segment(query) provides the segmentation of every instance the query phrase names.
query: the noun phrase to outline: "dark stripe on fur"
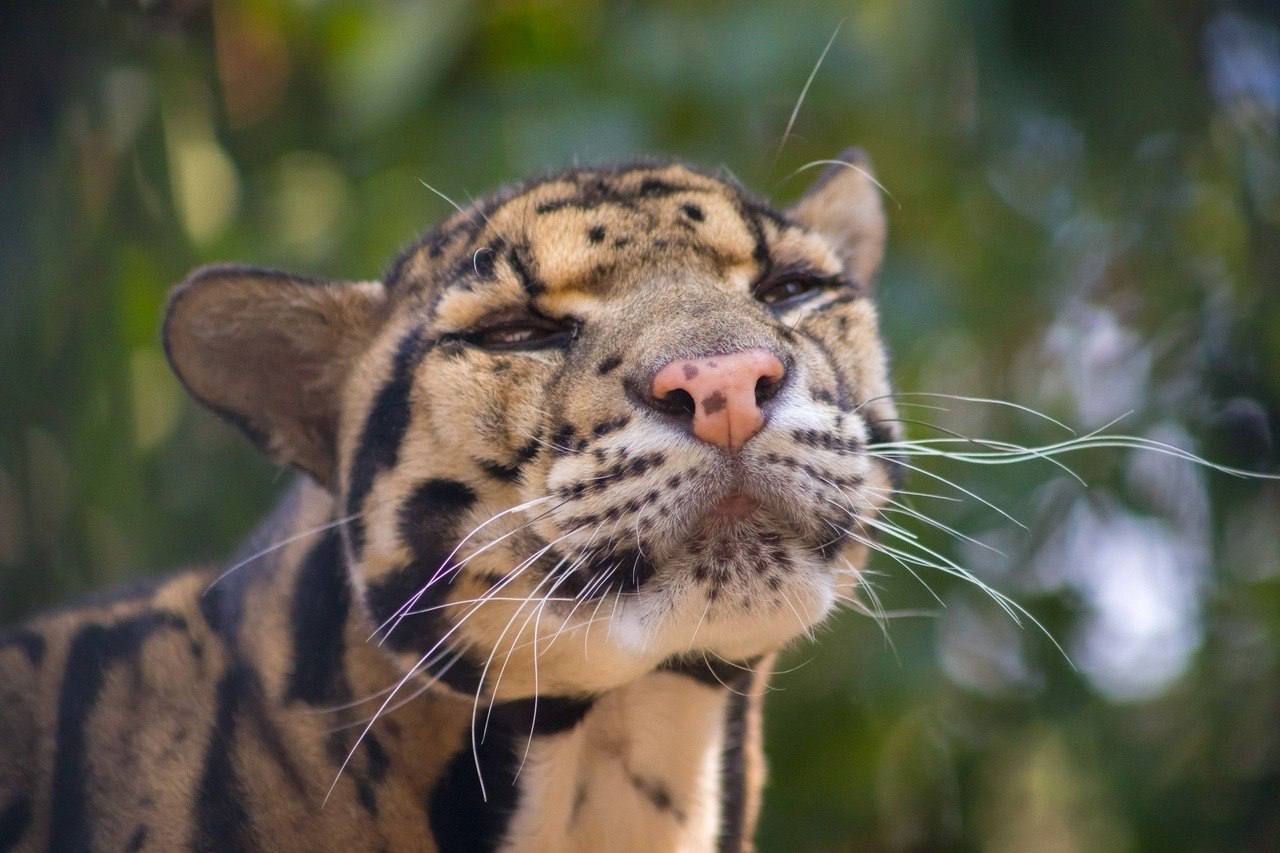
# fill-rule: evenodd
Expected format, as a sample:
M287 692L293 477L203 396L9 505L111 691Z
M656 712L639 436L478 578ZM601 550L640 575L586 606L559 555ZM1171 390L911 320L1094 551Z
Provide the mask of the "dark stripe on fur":
M286 701L302 701L312 705L331 704L349 698L343 670L345 649L344 631L350 607L351 598L338 530L331 528L305 558L298 575L291 608L291 632L293 648L293 666L288 678L285 695Z
M216 711L206 750L201 778L196 794L192 848L203 851L253 849L253 839L248 815L243 802L244 793L235 771L234 750L239 708L254 676L247 666L235 664L225 673L217 686Z
M440 853L481 853L498 849L518 802L519 790L515 781L520 759L515 747L524 743L523 736L502 720L490 727L483 743L478 744L476 753L488 800L483 795L473 757L469 731L465 732L457 750L430 794L426 806L431 831Z
M364 597L375 624L382 624L423 589L412 609L421 610L444 603L452 579L445 564L458 540L458 522L477 499L474 491L464 483L447 479L432 479L421 483L399 509L399 532L415 557L409 564L369 583ZM452 626L444 610L430 610L404 617L386 639L387 644L398 651L425 654ZM474 691L480 680L480 669L465 658L460 658L442 677L443 683L465 692Z
M533 699L516 700L495 705L487 736L477 748L481 772L488 798L487 803L482 797L468 730L460 747L431 794L428 810L432 832L441 853L489 851L499 847L517 803L519 792L516 781L520 755L531 732L536 736L554 735L574 728L593 706L593 699L546 696Z
M556 696L539 696L536 700L529 698L500 703L494 707L494 715L517 732L532 733L537 736L547 736L561 733L575 728L592 708L594 699Z
M81 629L72 640L67 658L58 709L56 752L54 757L49 844L51 850L74 851L91 849L93 823L86 784L90 773L87 758L87 723L94 710L104 683L107 669L119 661L134 658L150 635L161 628L184 630L186 622L174 614L150 612L111 625L91 624Z
M31 823L32 817L32 804L28 797L22 796L7 805L0 812L0 853L15 849Z
M718 844L719 853L737 853L742 850L744 842L746 797L745 758L746 718L750 696L745 690L731 692L726 714L723 745L721 756L721 822Z
M377 475L397 464L400 446L411 420L410 395L415 369L432 346L422 326L416 326L401 339L394 358L392 376L378 393L365 421L351 469L346 509L349 516L359 513ZM364 524L357 517L346 524L353 555L360 558L364 544Z

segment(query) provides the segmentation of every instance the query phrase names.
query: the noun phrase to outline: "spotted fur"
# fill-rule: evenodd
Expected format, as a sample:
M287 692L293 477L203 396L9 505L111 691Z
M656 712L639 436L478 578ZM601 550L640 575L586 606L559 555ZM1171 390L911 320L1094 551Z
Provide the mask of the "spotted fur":
M499 192L451 216L406 250L381 281L341 284L228 265L199 269L173 291L164 336L172 366L194 396L237 426L275 459L305 472L238 556L219 569L191 570L155 584L44 615L0 640L0 850L342 849L347 850L749 850L763 783L759 713L774 652L825 617L867 557L849 513L872 516L894 487L892 473L864 447L894 424L871 287L883 250L884 220L863 160L857 168L831 170L792 208L779 212L729 181L676 163L574 170ZM786 377L757 395L765 426L732 455L697 438L679 407L648 392L664 363L755 348L774 354ZM767 305L761 295L780 281L802 297ZM719 511L735 495L744 512Z

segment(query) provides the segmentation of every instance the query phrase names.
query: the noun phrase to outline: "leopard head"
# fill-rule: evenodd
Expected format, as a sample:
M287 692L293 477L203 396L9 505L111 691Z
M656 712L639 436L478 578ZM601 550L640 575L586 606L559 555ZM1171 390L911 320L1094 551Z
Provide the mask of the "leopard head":
M381 281L350 283L309 280L273 271L223 266L199 269L174 291L164 333L173 367L196 398L236 424L274 458L303 470L334 495L352 583L382 646L404 670L460 691L495 690L503 697L603 691L677 659L744 661L777 649L824 618L857 581L875 515L893 490L893 473L865 447L896 430L871 287L883 253L885 219L866 162L855 152L827 172L791 209L777 211L728 180L675 163L577 169L501 191L449 217L404 252Z

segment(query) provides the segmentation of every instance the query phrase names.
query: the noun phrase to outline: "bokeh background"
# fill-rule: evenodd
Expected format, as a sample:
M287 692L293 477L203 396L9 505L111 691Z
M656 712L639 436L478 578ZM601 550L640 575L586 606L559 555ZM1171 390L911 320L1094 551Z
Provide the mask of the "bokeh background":
M396 251L447 210L421 179L460 199L527 174L577 162L666 153L729 170L782 203L804 190L795 169L855 143L867 148L889 193L890 253L878 290L899 388L1017 400L1087 431L1126 414L1118 429L1172 443L1228 464L1276 473L1280 396L1280 24L1275 6L1202 0L786 3L409 2L338 0L165 0L5 6L0 54L0 621L9 622L78 593L229 552L290 476L262 462L232 430L188 402L165 366L156 330L167 287L200 262L238 259L326 276L376 277ZM1003 467L920 463L1011 511L1026 531L975 501L916 501L917 508L1003 552L1002 556L907 519L924 541L1027 607L1064 647L1074 667L1039 630L1019 627L974 585L932 571L918 581L889 559L873 562L884 624L851 610L784 657L766 718L772 775L759 841L764 850L1241 850L1280 846L1280 488L1117 447L1071 457L1088 489L1042 461ZM932 400L950 410L904 409L904 416L968 434L1030 444L1063 438L1054 425L1005 407ZM844 21L780 154L782 131L819 53ZM947 492L947 486L917 474L914 489ZM914 438L941 434L913 422Z

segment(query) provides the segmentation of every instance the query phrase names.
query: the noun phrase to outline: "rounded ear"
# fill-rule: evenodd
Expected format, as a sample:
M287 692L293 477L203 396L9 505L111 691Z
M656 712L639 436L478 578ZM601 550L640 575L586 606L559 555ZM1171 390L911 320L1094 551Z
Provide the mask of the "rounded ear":
M855 280L870 287L883 259L886 235L886 222L880 196L880 187L873 175L869 158L861 149L851 148L844 150L838 158L826 162L827 166L807 192L788 212L790 218L828 238L835 246Z
M386 293L381 282L327 282L310 280L275 271L232 266L214 266L198 269L171 292L162 333L171 367L194 398L244 431L251 440L277 461L298 466L326 487L333 488L339 408L342 388L351 365L371 342L387 313Z

